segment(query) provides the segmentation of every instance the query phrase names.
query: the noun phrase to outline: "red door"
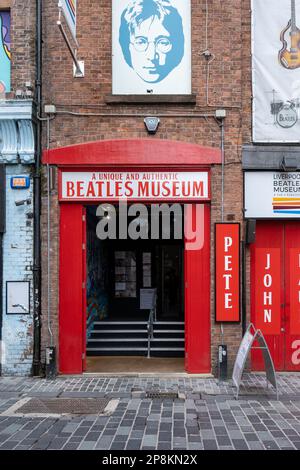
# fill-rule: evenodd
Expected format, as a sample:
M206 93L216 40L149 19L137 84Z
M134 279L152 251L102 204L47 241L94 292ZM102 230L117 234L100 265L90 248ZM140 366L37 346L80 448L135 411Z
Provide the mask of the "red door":
M81 374L85 368L85 323L86 317L85 282L85 250L83 250L85 243L85 211L81 204L75 204L61 204L60 209L60 241L59 308L59 369L60 373L69 374Z
M193 232L197 231L197 240L191 236L185 237L185 346L186 350L185 363L185 368L188 373L207 373L211 372L210 342L210 206L206 204L190 204L185 206L185 229L188 225Z
M274 363L276 370L300 370L300 243L300 224L296 222L266 221L257 221L256 242L251 247L251 320L257 328L261 329L266 338ZM252 370L263 370L263 359L260 351L252 350Z
M285 259L285 323L284 327L285 331L285 370L292 371L300 371L300 222L293 222L285 223L285 251L284 255Z

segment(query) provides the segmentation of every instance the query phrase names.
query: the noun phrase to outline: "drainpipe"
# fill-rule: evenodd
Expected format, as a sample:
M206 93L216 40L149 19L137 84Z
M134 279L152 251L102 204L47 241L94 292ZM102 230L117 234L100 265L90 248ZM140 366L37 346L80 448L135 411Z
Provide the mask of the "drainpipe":
M41 122L37 118L36 131L36 159L34 179L34 240L33 255L34 259L33 268L33 277L34 291L33 295L34 301L34 337L33 360L33 376L39 376L41 372L41 314L40 316L41 308L41 248L40 225L41 199L40 177L41 167ZM41 116L41 102L42 54L42 0L36 0L36 79L35 88L37 111L38 116Z
M222 165L221 172L221 221L223 224L224 220L224 186L225 164L225 135L224 122L224 118L220 119L220 123L219 125L221 129L221 167ZM221 340L222 346L224 343L224 331L223 324L222 322L220 326L221 332Z

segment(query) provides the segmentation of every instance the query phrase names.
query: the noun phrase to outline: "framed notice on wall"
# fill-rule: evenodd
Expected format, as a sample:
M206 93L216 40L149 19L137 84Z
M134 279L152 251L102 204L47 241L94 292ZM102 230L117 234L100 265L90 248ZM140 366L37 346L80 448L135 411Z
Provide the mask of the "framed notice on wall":
M240 322L240 224L236 223L216 223L215 226L215 316L216 322Z
M112 0L112 72L113 94L191 94L191 5L189 0Z
M253 82L253 141L258 142L300 142L300 137L300 11L300 0L252 0L252 60Z
M6 314L14 314L21 315L30 313L30 281L6 281Z

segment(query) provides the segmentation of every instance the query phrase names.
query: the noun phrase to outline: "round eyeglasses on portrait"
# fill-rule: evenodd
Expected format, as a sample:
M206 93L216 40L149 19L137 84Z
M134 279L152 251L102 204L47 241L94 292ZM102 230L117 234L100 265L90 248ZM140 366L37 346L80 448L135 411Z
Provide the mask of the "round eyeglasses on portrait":
M156 51L160 52L161 53L168 53L172 48L172 44L170 40L166 37L162 37L154 41L148 41L148 39L147 38L142 36L137 36L131 43L138 52L143 52L147 51L148 48L150 43L154 43Z

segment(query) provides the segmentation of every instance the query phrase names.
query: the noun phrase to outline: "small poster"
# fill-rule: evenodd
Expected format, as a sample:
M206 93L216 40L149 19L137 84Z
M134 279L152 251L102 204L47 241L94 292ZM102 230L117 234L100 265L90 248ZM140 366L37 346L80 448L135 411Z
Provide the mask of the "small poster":
M150 310L155 308L156 304L156 289L140 289L140 309L143 310Z
M6 286L6 314L30 314L30 281L7 281Z
M135 252L125 251L115 251L115 298L136 298L136 256Z
M113 94L191 94L191 9L190 0L112 0L112 54Z

